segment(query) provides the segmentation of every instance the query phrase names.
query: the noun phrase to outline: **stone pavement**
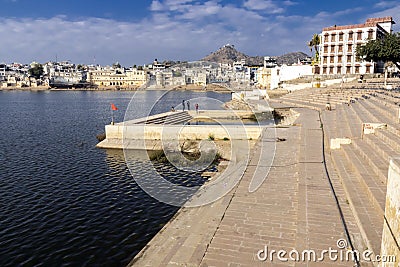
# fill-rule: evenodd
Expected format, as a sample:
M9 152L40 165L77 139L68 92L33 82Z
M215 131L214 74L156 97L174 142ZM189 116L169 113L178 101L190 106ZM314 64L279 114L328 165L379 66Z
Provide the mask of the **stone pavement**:
M324 171L324 165L322 161L322 130L317 111L299 108L295 110L301 114L294 126L277 128L276 136L287 140L276 144L275 158L267 179L255 192L249 193L249 186L257 166L263 165L258 160L261 144L269 140L261 140L255 149L254 154L246 171L238 185L227 195L210 205L194 208L182 208L177 214L148 244L131 262L129 266L354 266L353 262L338 262L330 261L327 253L323 262L303 261L279 261L275 252L273 260L269 257L263 262L258 258L267 256L262 250L284 250L288 253L295 248L300 254L307 249L314 249L319 257L322 250L337 249L337 240L346 238L335 199ZM343 191L338 190L339 198L352 237L360 235L349 208L344 203ZM364 245L359 241L359 247Z

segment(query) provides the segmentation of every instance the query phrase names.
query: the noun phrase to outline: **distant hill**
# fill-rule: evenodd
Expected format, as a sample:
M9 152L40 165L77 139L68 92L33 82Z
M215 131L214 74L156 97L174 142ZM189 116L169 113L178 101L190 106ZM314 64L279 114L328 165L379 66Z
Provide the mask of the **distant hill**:
M245 60L247 64L252 65L262 65L264 56L249 56L241 52L237 51L233 45L227 44L220 48L216 51L201 59L201 61L205 61L221 63L227 63L231 64L236 61ZM284 64L293 64L309 56L302 52L292 52L294 53L283 54L285 55L275 57L279 65Z
M205 61L221 63L228 63L230 64L236 61L239 61L243 59L245 60L247 64L263 64L263 57L258 56L252 57L245 54L236 50L234 46L234 45L227 44L220 48L216 51L201 59L201 61Z
M290 65L296 63L298 63L298 61L303 59L309 57L308 55L302 52L291 52L293 53L289 53L276 57L277 63L278 65L282 65L285 64Z

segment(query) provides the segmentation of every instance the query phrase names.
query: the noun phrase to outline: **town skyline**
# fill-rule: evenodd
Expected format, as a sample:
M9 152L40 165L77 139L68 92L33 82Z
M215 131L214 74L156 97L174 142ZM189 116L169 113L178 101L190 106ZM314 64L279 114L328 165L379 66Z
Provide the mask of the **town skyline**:
M67 3L54 3L44 0L33 3L23 0L2 0L2 9L0 13L0 35L2 39L0 46L0 62L19 62L23 63L57 61L69 61L81 64L94 64L107 65L118 62L125 66L149 64L155 57L161 60L194 61L202 58L227 43L234 44L239 51L252 56L276 56L291 52L298 51L310 54L307 43L314 33L320 33L322 27L334 25L343 25L361 23L370 17L391 16L396 23L400 21L400 3L393 1L337 1L333 3L317 3L313 1L267 1L257 0L235 1L202 1L180 0L146 1L116 1L98 4L94 1L71 1ZM398 32L400 26L396 24L393 29Z

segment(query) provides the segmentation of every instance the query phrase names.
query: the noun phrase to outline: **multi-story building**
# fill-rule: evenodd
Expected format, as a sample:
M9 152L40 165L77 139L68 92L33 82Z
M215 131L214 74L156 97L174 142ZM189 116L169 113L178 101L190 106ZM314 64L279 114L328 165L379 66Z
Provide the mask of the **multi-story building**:
M383 62L364 62L357 58L356 53L356 48L358 45L362 45L371 40L383 38L387 33L391 33L393 21L391 17L384 17L382 18L368 18L364 24L360 24L341 26L335 26L324 28L321 34L321 43L319 47L319 67L317 73L322 74L364 74L382 72L383 68Z
M90 70L87 75L87 81L100 87L112 87L131 88L135 88L139 87L147 82L147 74L145 70L140 70L135 68L127 70L123 69L124 68L119 69L109 68L101 68L94 70Z

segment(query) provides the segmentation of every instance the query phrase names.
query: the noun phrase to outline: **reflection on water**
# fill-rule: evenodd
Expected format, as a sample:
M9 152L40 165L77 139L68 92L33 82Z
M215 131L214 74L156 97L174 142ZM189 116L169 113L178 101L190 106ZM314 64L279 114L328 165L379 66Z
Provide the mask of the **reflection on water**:
M216 171L216 166L212 165L198 172L191 172L185 171L169 163L158 162L149 160L147 152L143 150L125 150L125 159L128 167L137 184L150 195L158 199L169 199L169 203L174 203L182 205L195 194L200 186L206 181L200 174L204 171Z
M113 113L117 121L122 121L125 109L134 93L127 92L0 92L0 128L3 129L0 139L0 266L38 265L51 266L69 265L76 266L125 266L176 212L177 208L159 202L145 193L132 177L126 165L122 151L96 149L96 135L104 131L104 125L110 122L110 102L116 104L120 111ZM168 177L186 182L190 180L192 176L186 178L172 167L156 163L155 168ZM148 172L147 167L138 160L135 164L134 172L135 178L146 179ZM142 105L146 105L146 99L154 99L161 92L140 92ZM183 97L202 96L191 92L176 92L175 99ZM130 115L139 118L141 114L138 107L138 113ZM215 95L224 99L230 95ZM169 103L164 107L167 112L170 107Z

